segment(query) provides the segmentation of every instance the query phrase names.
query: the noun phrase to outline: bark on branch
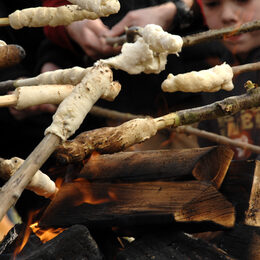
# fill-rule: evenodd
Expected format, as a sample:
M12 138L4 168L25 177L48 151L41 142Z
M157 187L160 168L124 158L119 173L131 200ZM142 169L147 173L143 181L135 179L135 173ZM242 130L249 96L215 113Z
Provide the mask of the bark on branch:
M242 110L260 106L260 88L250 89L246 94L238 96L233 96L206 106L183 110L168 114L164 116L152 119L153 118L134 119L116 127L107 127L81 133L73 140L67 141L57 148L55 153L58 160L62 163L81 161L94 151L101 153L112 153L121 151L137 143L145 141L157 133L157 131L168 127L175 127L192 124L198 122L234 114Z

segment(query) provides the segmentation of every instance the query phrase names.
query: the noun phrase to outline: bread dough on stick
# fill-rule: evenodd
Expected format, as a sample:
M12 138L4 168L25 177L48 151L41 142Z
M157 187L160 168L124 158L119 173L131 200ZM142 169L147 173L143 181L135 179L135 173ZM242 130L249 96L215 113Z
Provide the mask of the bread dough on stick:
M148 24L143 28L142 32L142 36L144 40L149 46L153 51L159 53L166 52L169 54L175 54L179 53L182 49L183 43L182 37L178 35L174 35L167 32L163 30L161 26L153 24Z
M81 8L95 13L101 17L106 16L110 16L108 15L114 14L118 12L120 8L120 4L118 0L67 0L73 4L80 6Z
M129 73L130 74L138 74L142 72L147 74L152 73L159 73L164 70L167 62L167 54L166 52L158 54L153 52L149 47L149 45L145 42L143 38L139 37L136 42L132 43L125 43L122 47L121 54L107 59L98 61L106 64L115 69L120 69Z
M75 66L75 67L67 69L57 69L59 70L45 72L35 77L16 80L14 83L15 88L16 87L29 86L37 85L58 84L67 84L76 85L81 81L85 74L87 70L91 69L90 68L86 68L86 69L81 67Z
M52 7L43 7L29 8L21 10L18 10L9 15L9 20L10 26L14 29L20 29L24 27L41 27L49 25L49 26L68 25L74 21L82 20L85 19L89 19L93 20L99 18L99 17L96 13L85 10L76 5L64 5L66 6Z
M38 170L30 182L26 187L26 189L30 190L41 196L43 196L47 198L54 196L58 189L56 187L55 183L45 174ZM16 171L22 164L24 161L23 159L16 157L14 157L9 160L1 160L0 163L0 175L3 179L8 180Z
M120 69L125 71L131 74L138 74L142 72L148 74L153 73L157 74L164 70L167 62L167 58L168 54L176 54L181 51L183 43L181 36L170 34L164 31L159 25L149 24L144 27L140 32L142 36L137 39L134 43L125 43L122 47L121 54L104 60L99 60L102 62L110 66L115 69Z
M59 136L63 140L67 140L79 127L87 114L90 110L94 104L107 90L111 88L111 83L113 89L116 88L118 94L122 86L117 82L113 82L113 75L111 70L107 65L102 64L91 67L91 69L86 72L86 74L80 83L75 87L70 95L61 103L53 117L53 121L51 125L45 130L45 135L50 133Z
M163 91L168 92L174 92L178 91L187 92L215 92L223 89L227 91L231 91L234 87L232 80L233 76L233 70L228 64L224 63L222 65L218 65L214 67L207 70L195 71L183 74L179 74L175 76L173 74L169 74L166 80L164 80L161 86Z
M40 85L38 86L24 87L20 87L15 89L14 93L17 97L17 103L15 107L16 109L21 110L31 106L42 104L60 104L72 91L74 87L75 86L69 85Z
M8 104L8 106L14 106L17 110L21 110L33 106L43 104L54 104L56 105L61 103L66 97L70 95L75 86L72 85L41 85L37 86L32 86L20 87L16 88L13 94L5 96L10 98L14 102ZM113 82L112 82L109 88L102 94L101 98L109 101L113 101L118 94L118 84ZM7 106L7 104L3 104L3 106ZM13 95L15 97L11 98Z

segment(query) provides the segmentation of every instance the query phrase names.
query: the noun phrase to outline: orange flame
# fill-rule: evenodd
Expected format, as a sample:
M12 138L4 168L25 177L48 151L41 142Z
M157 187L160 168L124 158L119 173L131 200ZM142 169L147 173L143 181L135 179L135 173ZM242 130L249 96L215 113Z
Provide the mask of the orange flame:
M84 203L95 205L108 202L111 201L110 195L104 198L97 198L93 193L91 187L91 183L88 181L82 178L79 178L75 180L74 181L77 186L77 190L79 193L81 197L82 198L78 198L76 202L75 200L74 206L78 206Z
M55 228L42 229L38 226L38 222L34 223L35 224L30 225L31 230L38 236L43 244L50 240L51 240L61 233L66 229L62 228L58 228L54 229Z
M32 211L29 215L28 220L28 222L26 228L24 232L24 236L21 244L18 246L16 248L13 255L14 258L13 259L17 258L16 257L22 250L28 241L29 238L31 233L31 228L30 230L29 226L32 222L32 221L34 214Z

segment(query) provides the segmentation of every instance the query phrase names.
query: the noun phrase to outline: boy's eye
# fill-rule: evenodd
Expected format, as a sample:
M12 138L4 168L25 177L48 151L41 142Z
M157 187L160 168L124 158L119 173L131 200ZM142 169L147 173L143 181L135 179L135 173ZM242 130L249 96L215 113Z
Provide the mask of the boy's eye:
M239 3L245 3L250 2L250 0L235 0Z
M213 8L218 6L220 3L218 0L213 0L209 1L204 1L204 5L209 8Z

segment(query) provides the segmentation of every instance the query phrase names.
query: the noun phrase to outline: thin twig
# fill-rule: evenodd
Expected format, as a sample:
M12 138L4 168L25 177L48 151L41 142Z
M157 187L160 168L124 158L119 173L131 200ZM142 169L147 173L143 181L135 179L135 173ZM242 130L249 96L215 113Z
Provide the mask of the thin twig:
M229 145L235 147L239 147L245 150L249 150L258 154L260 154L260 146L254 145L247 143L230 139L230 138L213 133L204 130L200 130L191 126L178 126L180 127L176 128L176 132L181 133L183 133L195 135L199 137L207 139L220 144Z
M191 46L197 44L208 41L212 40L221 39L237 35L244 33L253 31L258 30L260 29L260 20L255 20L257 21L253 21L245 23L240 26L233 26L220 29L210 30L182 37L183 41L183 47ZM121 45L127 41L128 41L127 36L126 34L119 37L117 37L113 39L112 37L107 39L107 43L112 45L116 44L117 45ZM138 30L138 34L137 31L135 35L140 34L141 30ZM131 29L130 27L129 30Z

